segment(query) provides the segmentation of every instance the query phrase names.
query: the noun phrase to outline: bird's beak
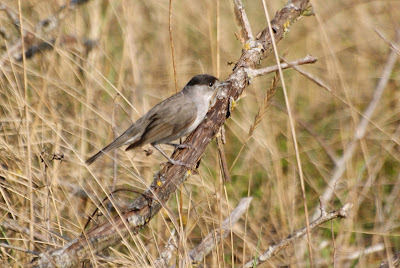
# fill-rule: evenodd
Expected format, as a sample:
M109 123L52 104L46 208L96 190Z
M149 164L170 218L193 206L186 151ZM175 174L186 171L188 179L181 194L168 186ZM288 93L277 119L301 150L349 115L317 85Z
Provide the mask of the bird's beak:
M223 82L219 82L218 87L217 85L218 88L231 84L230 82L225 81Z

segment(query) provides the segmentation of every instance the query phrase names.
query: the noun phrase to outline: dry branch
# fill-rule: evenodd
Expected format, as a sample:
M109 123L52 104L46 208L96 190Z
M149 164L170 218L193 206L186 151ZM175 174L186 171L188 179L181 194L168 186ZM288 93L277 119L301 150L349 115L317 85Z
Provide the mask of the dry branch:
M28 250L27 250L23 248L12 246L8 244L2 243L0 243L0 248L2 248L14 250L23 252L28 254L39 255L39 253Z
M78 40L75 36L65 35L59 38L58 45L61 47L76 51L77 52L83 52L85 55L97 45L97 40L88 39ZM25 55L26 59L30 59L36 54L51 50L55 47L56 39L51 39L51 40L38 43L39 44L33 44L25 50ZM14 55L15 61L22 61L22 53Z
M232 212L228 218L224 220L221 226L221 229L214 230L205 237L200 244L189 253L191 260L195 263L201 262L205 256L207 256L223 238L227 237L231 230L231 228L240 218L247 209L249 205L252 200L252 196L247 198L242 198L237 206Z
M31 236L30 235L30 231L29 228L27 228L20 226L17 222L17 221L9 219L6 219L0 223L0 226L6 230L9 230L14 232L19 233L27 237ZM34 236L35 240L43 242L47 241L46 237L45 237L39 233L35 233Z
M225 130L223 126L222 125L220 132L216 137L216 143L219 157L220 165L221 172L225 182L229 182L231 181L229 173L229 169L227 164L225 152L224 147L224 136Z
M157 214L170 197L187 178L190 173L186 167L168 164L156 175L150 187L142 196L135 200L128 210L123 213L86 232L63 247L43 252L37 260L36 264L40 267L54 267L53 263L60 267L75 267L92 255L100 252L108 247L120 242L128 236L135 234L149 222L153 216ZM187 138L185 142L191 144L193 149L189 148L173 152L172 158L181 160L188 163L194 167L201 157L206 147L215 136L227 118L229 99L237 100L249 83L249 78L244 68L253 68L261 63L259 62L268 55L272 48L270 31L266 28L259 34L257 39L246 47L238 60L232 73L227 79L232 84L228 87L223 88L223 93L218 98L215 104L199 127ZM287 32L289 27L297 20L306 9L309 2L308 0L291 0L283 9L277 12L275 17L272 21L273 34L276 42L280 41Z
M241 42L243 43L247 41L251 41L254 40L253 34L250 25L247 15L244 9L244 7L240 0L234 0L234 2L235 8L234 8L236 20L237 20L237 23L241 29Z
M385 246L383 243L379 243L361 250L356 251L351 253L347 256L344 258L347 260L354 260L358 259L362 256L366 256L367 255L376 253L385 250Z
M280 65L281 69L286 69L294 67L298 65L301 65L315 63L317 60L317 58L309 55L308 54L305 58L290 62L281 63ZM253 77L263 76L263 75L277 71L280 68L276 65L275 65L273 66L272 66L260 69L246 69L246 71L250 77L255 78Z
M245 264L243 267L247 268L254 267L254 265L258 265L263 263L270 259L280 251L285 248L296 240L305 235L307 231L305 227L293 233L286 238L282 240L274 246L270 246L268 250L262 254L255 260L254 259ZM327 213L321 208L321 216L316 220L310 223L309 227L310 231L316 228L320 225L328 221L338 217L342 218L346 218L348 210L352 209L352 204L348 203L340 209L338 210Z
M391 50L386 63L382 72L381 77L375 90L374 96L372 97L371 101L366 109L362 114L362 118L354 133L354 137L353 138L345 149L341 158L337 161L331 177L327 184L326 188L321 196L322 202L329 203L333 197L336 185L343 175L345 171L347 166L347 162L351 159L354 153L359 140L365 136L367 132L367 128L374 113L382 96L394 67L398 57L397 51ZM396 39L396 46L400 41L400 30L397 30ZM315 208L313 215L310 219L315 219L318 215L318 208Z
M252 197L247 197L240 200L237 206L231 213L228 218L223 221L220 229L214 230L210 233L203 239L199 245L190 251L189 256L193 263L193 264L200 263L203 259L206 256L219 244L221 240L227 237L229 233L231 233L233 225L238 221L248 208L252 200ZM168 267L168 264L174 252L177 248L177 240L174 229L171 234L170 238L164 248L164 252L161 252L160 257L154 263L154 267Z
M175 229L173 229L167 243L164 248L164 250L160 253L160 257L154 262L154 267L160 268L167 267L171 259L178 247L177 238Z
M323 82L320 79L297 67L297 64L293 65L291 62L287 62L282 56L281 59L281 60L290 65L291 65L290 67L294 69L301 74L312 81L319 86L323 88L324 88L330 92L332 92L332 90ZM300 65L299 63L298 65Z
M64 17L68 14L69 11L73 10L78 6L84 4L91 0L71 0L65 5L61 6L55 14L44 19L37 23L33 30L29 30L23 29L22 38L17 38L13 44L9 44L7 51L0 56L0 68L4 70L5 64L12 60L22 61L23 47L26 49L24 51L26 58L31 57L38 52L52 49L55 43L55 39L47 40L46 36L51 32L55 30ZM5 5L1 3L0 10L4 10L19 30L19 20L18 15L13 12ZM89 40L81 42L85 45L87 49L90 49L96 42ZM61 38L61 43L65 43L67 44L71 42L72 37L67 36ZM64 38L66 42L62 42ZM76 37L74 42L77 42ZM21 40L23 40L23 45L21 41Z

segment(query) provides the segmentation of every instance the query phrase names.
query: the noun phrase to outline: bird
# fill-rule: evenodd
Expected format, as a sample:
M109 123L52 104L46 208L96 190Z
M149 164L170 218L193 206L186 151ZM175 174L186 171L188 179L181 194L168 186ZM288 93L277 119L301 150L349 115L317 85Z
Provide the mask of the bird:
M187 166L183 161L171 159L162 149L159 145L164 144L170 145L176 148L190 148L190 145L182 144L174 144L173 141L189 134L197 128L199 124L203 121L209 109L209 107L219 88L229 84L229 82L220 82L216 77L206 74L201 74L195 76L184 86L182 90L159 103L141 117L112 142L94 155L86 160L86 165L90 165L101 156L113 149L123 146L127 146L126 151L140 147L146 144L150 144L165 157L167 157L169 164Z

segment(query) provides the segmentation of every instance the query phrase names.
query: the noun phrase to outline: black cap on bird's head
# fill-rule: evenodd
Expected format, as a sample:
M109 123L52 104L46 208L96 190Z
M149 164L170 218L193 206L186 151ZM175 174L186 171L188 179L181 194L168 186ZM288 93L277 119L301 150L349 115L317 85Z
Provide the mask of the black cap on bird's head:
M205 74L200 74L202 75L197 75L192 78L186 85L183 90L184 93L187 94L190 92L193 92L202 94L206 94L213 93L212 98L216 93L218 88L229 84L229 82L221 82L215 77L211 75Z
M219 80L215 77L211 75L205 74L200 74L202 75L197 75L192 78L188 83L186 86L204 85L213 86L216 81L218 81Z

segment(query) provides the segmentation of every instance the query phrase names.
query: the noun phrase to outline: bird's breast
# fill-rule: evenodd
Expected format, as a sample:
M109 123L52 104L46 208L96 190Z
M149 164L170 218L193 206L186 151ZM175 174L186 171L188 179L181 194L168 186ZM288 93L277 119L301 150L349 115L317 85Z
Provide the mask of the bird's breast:
M199 124L203 121L208 111L209 107L209 101L205 102L194 102L193 105L195 106L197 115L196 114L196 118L189 128L188 127L187 133L189 133L196 129Z

